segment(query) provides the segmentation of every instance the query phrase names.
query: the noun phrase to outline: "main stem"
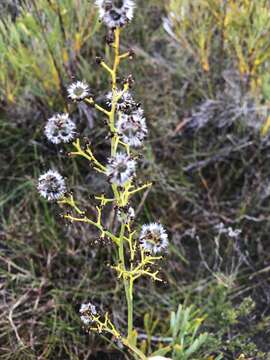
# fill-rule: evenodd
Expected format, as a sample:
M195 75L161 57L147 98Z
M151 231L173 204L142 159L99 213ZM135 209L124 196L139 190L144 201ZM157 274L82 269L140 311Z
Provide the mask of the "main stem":
M110 113L109 118L109 123L110 129L113 134L111 145L111 155L113 156L117 153L118 140L118 136L115 130L115 117L117 102L117 73L118 67L120 63L120 28L116 28L114 34L115 37L113 45L114 47L114 64L112 70L112 104ZM132 279L127 279L125 274L124 276L124 286L128 309L128 342L132 343L133 329L133 283ZM122 223L121 226L119 240L119 258L124 270L126 270L124 248L125 223ZM112 185L114 193L118 193L117 187L114 185Z
M120 43L120 28L116 28L114 34L115 37L113 45L114 47L114 64L112 70L112 104L109 119L109 123L110 129L113 135L111 146L111 156L114 156L116 154L117 146L117 140L118 136L115 130L115 117L117 101L117 72L120 61L119 53Z
M128 339L132 344L133 330L133 290L132 281L131 279L127 279L125 273L123 277L126 298L128 309ZM125 225L123 222L121 225L119 240L119 258L125 272L126 268L125 264L124 243Z

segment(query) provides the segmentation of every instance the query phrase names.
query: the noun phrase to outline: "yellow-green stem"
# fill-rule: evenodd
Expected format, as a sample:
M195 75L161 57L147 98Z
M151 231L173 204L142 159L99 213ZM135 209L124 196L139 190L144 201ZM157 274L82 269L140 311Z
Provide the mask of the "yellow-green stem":
M115 116L117 101L117 72L120 61L119 55L120 37L120 28L116 28L115 32L114 33L115 38L114 41L114 63L112 71L112 105L110 114L109 119L109 123L110 129L113 133L114 134L112 139L111 148L111 154L113 157L116 153L116 148L117 134L115 134Z
M128 339L123 339L123 341L124 345L128 347L131 350L137 355L139 359L143 360L147 360L147 357L143 354L141 350L140 350L129 342Z
M111 110L109 114L109 126L113 136L111 143L111 156L115 156L119 142L119 137L115 130L115 117L117 102L118 101L117 94L117 72L121 57L119 54L120 40L120 35L121 29L116 27L114 34L115 37L113 47L114 45L114 64L111 72L112 82L112 103ZM123 279L128 310L128 334L127 338L124 342L126 346L130 348L141 360L146 360L145 355L134 345L133 336L134 336L133 331L133 278L127 278L124 275ZM124 249L125 223L122 223L121 226L119 238L119 243L118 247L119 259L121 263L124 270L126 270L125 257ZM116 198L118 206L122 206L123 202L122 198L118 192L117 186L113 185L112 188Z
M128 311L128 340L132 342L133 330L133 286L132 281L131 279L127 279L124 274L123 279L127 303ZM125 224L123 223L122 222L121 227L119 239L119 258L121 263L124 270L126 270L125 262L124 247L124 246Z

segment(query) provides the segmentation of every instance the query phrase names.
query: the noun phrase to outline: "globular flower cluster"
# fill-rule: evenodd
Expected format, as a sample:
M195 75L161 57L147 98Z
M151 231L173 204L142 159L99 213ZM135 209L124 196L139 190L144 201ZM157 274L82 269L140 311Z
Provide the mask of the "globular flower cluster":
M93 317L97 315L97 311L95 306L89 302L90 303L82 304L81 303L80 311L79 309L81 321L86 325L88 325L93 321Z
M128 115L123 113L119 113L118 118L116 125L117 131L121 137L123 142L134 148L141 147L146 136L148 132L145 119L143 115L143 111L140 109L137 110Z
M117 116L116 129L123 142L132 147L137 148L142 146L146 136L147 136L148 132L143 110L140 105L140 104L135 102L131 93L128 91L121 92L120 90L116 90L116 95L118 100L116 104ZM112 100L112 93L110 92L107 96L107 103L111 108Z
M116 91L116 95L118 99L118 100L116 104L116 111L121 112L126 114L130 114L135 111L140 107L140 103L135 102L135 101L130 91L124 91L124 92L118 89ZM112 92L109 92L106 97L107 97L107 105L111 108L113 95Z
M53 201L60 200L65 194L67 190L64 178L56 171L54 170L50 170L40 176L38 181L38 185L37 187L40 194L43 197L49 201Z
M74 138L76 134L76 126L74 122L70 119L69 114L65 113L61 114L57 114L48 119L48 121L45 127L45 134L48 140L55 144L65 143L69 142L74 139Z
M160 253L167 250L168 244L168 236L164 228L161 224L155 223L150 223L152 224L143 225L142 228L139 240L142 247L145 251L155 254Z
M119 152L114 156L110 158L109 157L106 173L111 183L113 183L119 186L122 186L129 181L135 176L136 165L136 161L132 159L129 155L125 154L126 153Z
M76 101L81 101L90 96L90 89L87 83L83 81L78 81L76 82L71 84L67 89L68 96L71 100Z
M100 18L108 28L113 29L113 28L122 27L132 20L134 11L135 4L133 0L96 0L95 2L99 9L99 14Z

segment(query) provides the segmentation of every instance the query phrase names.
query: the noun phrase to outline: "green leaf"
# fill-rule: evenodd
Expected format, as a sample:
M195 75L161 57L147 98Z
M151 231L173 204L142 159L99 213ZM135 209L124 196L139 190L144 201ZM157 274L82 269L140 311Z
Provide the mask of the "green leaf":
M185 350L185 354L187 357L187 358L194 353L199 350L199 349L206 341L208 337L208 335L209 334L205 333L200 335L199 336L187 350Z
M163 356L167 354L172 350L172 347L170 346L166 346L168 347L162 348L160 349L151 354L149 357L159 356Z

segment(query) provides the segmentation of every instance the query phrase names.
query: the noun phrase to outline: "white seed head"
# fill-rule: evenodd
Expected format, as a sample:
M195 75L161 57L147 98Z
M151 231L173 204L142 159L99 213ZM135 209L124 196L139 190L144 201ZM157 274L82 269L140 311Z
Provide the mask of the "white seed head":
M123 186L126 182L132 179L135 174L136 167L136 163L131 157L126 154L122 153L118 153L113 157L109 158L106 173L109 178L110 182L119 186Z
M68 97L74 101L80 101L90 96L90 89L87 83L83 81L77 81L69 86L67 89L68 95Z
M127 223L134 220L135 216L135 212L133 208L131 207L127 208L119 208L117 212L117 216L119 221L123 223Z
M145 251L149 252L154 254L162 252L167 250L168 244L168 236L164 228L161 224L153 223L149 223L151 224L143 225L142 228L139 240L142 247Z
M64 178L56 171L54 170L50 170L45 173L39 177L38 184L37 188L41 196L50 201L56 201L61 199L65 194L67 189L66 188L65 182Z
M116 96L119 97L119 98L116 105L116 110L122 112L126 114L129 114L138 109L140 105L134 101L132 94L128 91L122 91L118 89L116 91ZM112 103L113 93L109 92L106 97L107 97L107 105L111 107Z
M85 304L81 304L81 306L79 311L81 315L80 316L81 320L85 325L89 325L92 321L93 320L93 316L97 315L97 311L95 306L89 302L90 303Z
M122 27L132 20L135 6L135 2L132 0L96 0L95 3L99 9L99 16L101 21L111 29L119 27Z
M76 126L74 122L70 119L68 114L64 113L65 114L57 114L52 117L48 119L44 132L48 140L55 144L65 143L69 142L74 139L74 137L76 134Z
M143 116L143 112L140 108L129 115L119 113L118 119L116 125L117 132L121 136L121 140L125 143L135 148L143 146L143 141L147 135L148 132L145 119Z

